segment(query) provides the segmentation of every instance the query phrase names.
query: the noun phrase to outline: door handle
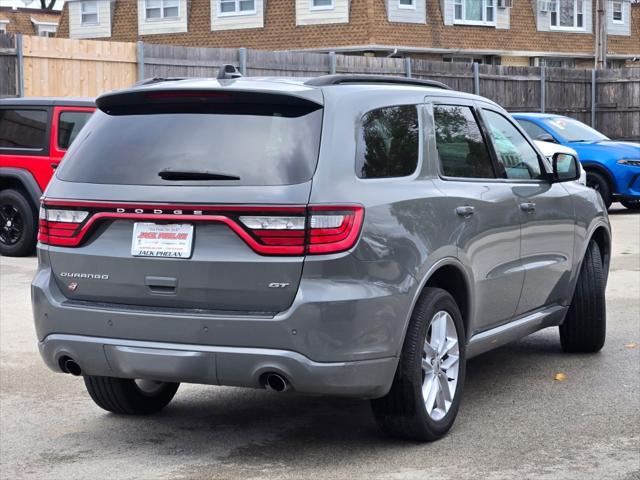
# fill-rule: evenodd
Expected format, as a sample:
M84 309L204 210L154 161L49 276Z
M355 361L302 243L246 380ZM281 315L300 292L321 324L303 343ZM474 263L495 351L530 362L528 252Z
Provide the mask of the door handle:
M534 203L530 203L526 202L528 203L521 203L520 206L521 210L525 212L534 212L535 210L536 204Z
M475 208L472 206L460 206L456 208L456 214L465 218L468 218L475 213Z

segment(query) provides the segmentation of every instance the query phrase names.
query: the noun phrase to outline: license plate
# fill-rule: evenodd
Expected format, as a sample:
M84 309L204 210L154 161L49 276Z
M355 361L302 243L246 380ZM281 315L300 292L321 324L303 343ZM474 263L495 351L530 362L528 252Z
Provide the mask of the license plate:
M132 256L149 257L189 258L192 252L193 234L193 225L189 224L161 224L136 222L134 225L131 252Z

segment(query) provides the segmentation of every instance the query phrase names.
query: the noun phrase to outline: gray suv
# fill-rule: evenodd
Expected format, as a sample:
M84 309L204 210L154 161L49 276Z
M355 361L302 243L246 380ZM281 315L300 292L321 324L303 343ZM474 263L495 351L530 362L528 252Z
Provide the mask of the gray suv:
M237 386L369 398L380 425L394 436L428 441L442 437L451 428L461 402L467 359L546 327L559 326L562 348L570 352L597 352L605 341L605 287L612 243L607 213L598 194L574 181L579 174L577 159L565 153L547 160L508 113L487 99L450 90L437 82L374 76L327 76L311 79L239 78L223 71L219 79L159 79L97 98L98 110L74 142L42 199L38 250L39 268L32 285L33 310L41 355L51 370L83 376L89 395L103 409L120 414L150 414L169 404L181 382Z

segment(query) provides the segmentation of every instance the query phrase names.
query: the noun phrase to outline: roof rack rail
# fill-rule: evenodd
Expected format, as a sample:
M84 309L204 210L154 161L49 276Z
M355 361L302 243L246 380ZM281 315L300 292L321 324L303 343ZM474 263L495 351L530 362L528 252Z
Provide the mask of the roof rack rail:
M135 83L135 86L149 85L152 84L164 82L184 80L188 78L186 77L155 77L151 78L147 78Z
M359 83L369 83L392 84L420 86L451 90L451 88L445 84L437 81L411 78L394 76L374 75L358 74L354 75L344 74L337 74L335 75L325 75L313 78L305 82L305 85L316 86L324 86Z

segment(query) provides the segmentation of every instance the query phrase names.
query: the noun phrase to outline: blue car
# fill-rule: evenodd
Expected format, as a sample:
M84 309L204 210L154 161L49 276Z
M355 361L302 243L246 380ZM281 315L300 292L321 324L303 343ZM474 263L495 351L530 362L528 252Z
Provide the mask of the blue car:
M514 113L513 116L533 139L557 143L575 149L587 174L587 185L597 190L601 195L607 208L615 201L620 201L626 208L640 210L640 144L631 142L614 141L599 132L575 119L561 115L534 113Z

